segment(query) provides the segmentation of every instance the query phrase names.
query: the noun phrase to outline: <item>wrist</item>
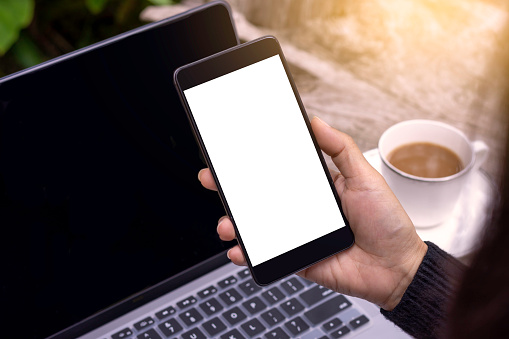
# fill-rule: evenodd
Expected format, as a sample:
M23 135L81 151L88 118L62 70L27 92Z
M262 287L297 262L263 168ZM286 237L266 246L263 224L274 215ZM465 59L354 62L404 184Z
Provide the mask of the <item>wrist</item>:
M427 254L428 246L420 239L416 250L412 250L411 254L403 263L398 270L399 274L398 275L399 277L396 286L387 300L381 306L384 310L391 311L398 305L406 291L408 287L413 280L422 262L424 257Z

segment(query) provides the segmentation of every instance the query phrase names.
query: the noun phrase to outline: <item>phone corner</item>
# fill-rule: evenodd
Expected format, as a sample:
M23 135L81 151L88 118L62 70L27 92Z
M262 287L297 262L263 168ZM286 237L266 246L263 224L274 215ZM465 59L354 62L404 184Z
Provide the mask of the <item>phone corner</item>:
M180 87L178 81L178 76L180 72L183 67L182 66L175 69L175 71L173 73L173 81L174 85L178 90Z
M278 45L279 47L280 43L279 40L274 35L268 34L269 35L265 35L259 38L259 40L263 40L270 41Z
M213 6L221 6L225 8L231 15L232 12L231 5L225 0L214 0L208 3L210 4L208 5Z
M259 274L256 274L255 271L256 271L254 267L249 267L249 264L248 266L253 280L258 286L265 287L270 285L273 283L279 279L277 279L269 281L262 279L261 281ZM259 271L258 273L260 273Z
M349 243L342 248L338 253L345 251L351 248L355 245L355 237L352 231L350 229L351 233L351 238L349 239Z
M260 281L256 276L252 274L253 281L259 286L264 287L271 285L274 281L264 282Z

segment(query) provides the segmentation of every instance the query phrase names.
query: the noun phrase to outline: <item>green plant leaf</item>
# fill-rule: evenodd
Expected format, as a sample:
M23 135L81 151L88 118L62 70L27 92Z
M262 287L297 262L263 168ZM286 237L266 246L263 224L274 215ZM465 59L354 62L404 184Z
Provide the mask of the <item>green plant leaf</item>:
M86 5L89 10L92 14L97 14L101 12L104 8L108 0L86 0Z
M7 51L17 39L19 31L15 29L7 29L0 24L0 56L6 53Z
M30 23L33 16L34 6L34 0L0 0L0 13L4 14L5 17L8 17L13 20L17 23L22 27L26 27Z
M18 38L21 29L29 25L33 17L34 9L34 0L0 0L0 55L3 55L12 45Z
M172 5L177 3L180 1L170 0L150 0L148 1L154 5Z
M17 60L23 68L27 68L38 64L44 61L42 54L34 42L30 38L27 34L22 32L19 39L13 46L12 51Z

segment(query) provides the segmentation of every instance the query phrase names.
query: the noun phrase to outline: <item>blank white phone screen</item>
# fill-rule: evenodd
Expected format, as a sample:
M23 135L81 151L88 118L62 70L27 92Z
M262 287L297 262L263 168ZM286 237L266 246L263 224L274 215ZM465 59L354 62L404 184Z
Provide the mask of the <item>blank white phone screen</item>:
M261 61L188 89L184 93L206 149L252 265L257 265L339 229L345 224L320 161L279 55L275 55Z

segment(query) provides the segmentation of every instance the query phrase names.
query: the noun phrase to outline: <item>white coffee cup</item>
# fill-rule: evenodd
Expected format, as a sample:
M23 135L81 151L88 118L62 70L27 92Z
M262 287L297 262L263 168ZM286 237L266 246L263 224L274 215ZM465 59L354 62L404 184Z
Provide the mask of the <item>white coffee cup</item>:
M409 120L394 125L385 131L379 139L378 149L382 162L382 174L410 217L416 227L428 227L437 225L445 221L451 215L463 188L469 180L469 176L481 166L488 154L488 147L483 141L469 141L465 134L456 128L441 122L428 120ZM401 146L419 142L436 144L451 150L458 155L463 164L463 168L460 172L446 177L432 178L419 177L404 172L395 167L388 161L387 157L392 151Z

